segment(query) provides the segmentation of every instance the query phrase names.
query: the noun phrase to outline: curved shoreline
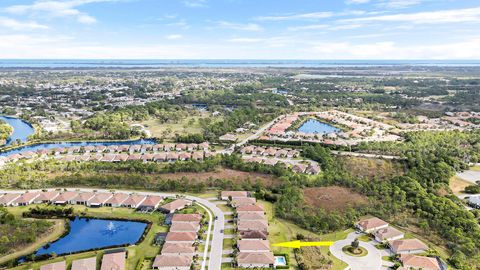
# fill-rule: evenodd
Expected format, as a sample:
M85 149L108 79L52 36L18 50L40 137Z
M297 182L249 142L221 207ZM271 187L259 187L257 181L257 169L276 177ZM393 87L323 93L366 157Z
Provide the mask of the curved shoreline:
M24 143L25 143L28 141L28 137L29 137L35 134L37 131L33 125L25 120L14 116L2 115L0 115L0 119L3 118L8 120L9 119L21 121L24 124L28 126L32 129L33 132L27 136L27 138ZM6 144L0 147L10 146L12 142L14 142L12 138L14 136L15 132L15 127L7 121L4 120L6 123L7 124L12 127L12 132L9 137L9 138L6 139Z

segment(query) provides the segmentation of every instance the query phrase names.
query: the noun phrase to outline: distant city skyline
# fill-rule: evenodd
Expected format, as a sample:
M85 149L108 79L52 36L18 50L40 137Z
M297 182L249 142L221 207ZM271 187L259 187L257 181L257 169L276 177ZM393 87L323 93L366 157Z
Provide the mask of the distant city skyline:
M350 59L399 59L480 59L480 2L473 0L348 0L331 1L311 0L294 1L286 0L79 0L2 0L0 4L0 58L7 59L304 59L309 60Z

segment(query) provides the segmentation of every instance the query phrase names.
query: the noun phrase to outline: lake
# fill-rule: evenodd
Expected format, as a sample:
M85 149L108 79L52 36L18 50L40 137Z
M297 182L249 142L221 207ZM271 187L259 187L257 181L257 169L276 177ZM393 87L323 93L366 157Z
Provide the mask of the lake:
M4 121L8 124L13 127L14 130L12 135L7 139L7 143L6 144L7 146L18 140L22 142L26 142L29 136L34 134L35 132L34 128L28 123L18 118L4 116L0 116L0 120Z
M36 144L20 147L7 151L0 153L0 156L8 156L12 154L17 154L28 151L36 151L45 149L62 148L77 146L83 147L88 146L97 146L101 145L105 146L114 145L135 145L154 144L157 142L153 139L139 139L141 140L121 141L110 141L100 142L102 141L94 142L69 142L47 143L42 143Z
M141 222L98 219L76 218L70 222L70 230L68 234L57 241L52 243L46 248L42 248L37 251L35 255L49 254L54 252L58 255L108 247L129 244L134 244L139 240L146 228L148 224Z
M303 123L297 131L309 134L327 134L341 131L340 129L328 124L319 121L314 119L309 119Z

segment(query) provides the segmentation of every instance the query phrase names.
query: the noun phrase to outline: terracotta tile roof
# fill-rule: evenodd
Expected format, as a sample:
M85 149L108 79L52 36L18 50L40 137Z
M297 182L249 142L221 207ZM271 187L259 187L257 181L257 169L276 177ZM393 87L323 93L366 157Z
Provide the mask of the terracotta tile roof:
M76 260L72 262L72 265L71 270L96 270L97 261L95 256L90 258L88 258Z
M188 205L190 205L190 201L189 201L182 199L178 199L171 202L161 206L162 209L165 209L171 211L182 208Z
M171 225L170 230L172 232L196 232L198 231L200 227L198 223L190 222L188 222L182 223L175 222Z
M251 205L256 204L256 199L252 197L241 197L239 198L232 198L232 203L236 206L247 205Z
M394 252L401 252L417 250L427 250L428 246L424 244L424 243L417 239L403 239L399 240L395 240L390 242L390 246Z
M126 252L118 252L116 253L111 253L103 255L101 267L101 270L125 270Z
M195 252L195 248L193 245L186 243L176 243L166 242L162 247L161 253L164 254L183 254L187 253L188 254L193 253Z
M229 197L231 196L232 198L241 197L246 197L248 196L248 192L244 191L222 191L221 193L221 197Z
M65 270L66 268L66 262L64 261L60 261L62 262L58 262L44 265L40 267L40 270Z
M38 192L28 192L23 194L12 203L20 204L24 203L28 203L32 201L41 194Z
M375 237L377 237L381 239L382 241L386 240L390 238L396 237L404 235L404 233L400 231L393 227L387 227L378 230L373 233Z
M89 200L95 196L95 193L93 192L82 192L80 193L79 193L77 197L74 198L75 201L78 201L85 202Z
M194 259L190 256L184 255L157 255L154 261L152 266L155 268L156 267L167 267L171 268L180 267L190 267Z
M115 193L112 197L105 202L105 203L110 204L122 204L127 198L128 200L129 195L124 193Z
M188 241L194 242L196 239L197 238L197 234L193 232L169 232L166 237L166 242L177 241L185 242Z
M246 221L244 220L265 220L266 222L266 218L265 215L257 212L239 212L237 218L240 222L240 220Z
M275 261L274 256L272 252L239 252L237 255L237 262L240 264L274 264Z
M202 215L200 214L174 214L172 218L172 221L173 223L178 222L200 222L202 219Z
M437 259L436 258L420 256L409 254L405 254L400 256L400 261L402 262L403 266L409 269L414 268L412 269L433 270L439 270L441 269Z
M159 203L163 200L163 198L159 196L155 196L151 195L153 196L148 196L140 205L140 206L151 207L157 207Z
M264 212L264 211L263 207L257 204L255 205L245 205L237 207L236 210L238 212Z
M127 198L122 204L125 205L137 205L143 201L146 197L145 195L140 195L136 194L138 195L132 195Z
M43 192L34 200L39 201L51 201L59 195L61 193L58 191L45 191L47 192Z
M243 239L267 239L268 235L267 231L251 230L247 231L241 231L240 233L240 237Z
M78 192L71 191L67 191L62 193L53 200L55 202L66 202L71 200L78 196Z
M251 251L263 251L267 252L270 251L270 244L268 240L239 240L237 241L237 245L238 247L240 252Z
M88 202L91 204L104 204L108 199L112 197L112 194L110 193L96 193Z
M263 220L243 221L241 221L241 220L237 222L237 227L239 231L258 230L263 231L267 231L268 229L268 224L267 222Z
M359 221L357 224L363 228L364 230L368 230L380 227L381 226L388 225L388 223L376 217L372 217L374 218L371 218Z
M1 205L9 203L18 198L22 195L18 193L9 193L2 196L0 196L0 205Z

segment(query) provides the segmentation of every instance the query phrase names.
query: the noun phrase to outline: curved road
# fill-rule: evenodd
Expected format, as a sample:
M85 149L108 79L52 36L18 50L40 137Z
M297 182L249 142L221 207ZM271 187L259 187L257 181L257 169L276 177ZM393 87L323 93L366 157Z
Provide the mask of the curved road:
M166 193L142 191L115 189L115 192L122 193L134 193L142 195L155 195L165 197L174 197L178 195L195 202L203 208L206 209L209 215L209 224L207 232L207 239L205 243L205 250L201 267L202 270L205 270L207 261L208 261L208 270L220 270L222 262L223 241L224 219L224 213L213 203L205 199L189 195L170 193ZM111 193L110 189L79 188L67 188L67 190L89 192L94 192L92 191ZM28 190L0 190L0 193L17 192L25 192ZM45 190L43 189L39 189L33 190L32 188L31 192ZM208 249L209 243L212 246L208 255ZM55 188L45 189L48 190L55 190ZM212 230L212 219L213 221L213 233ZM209 242L211 237L211 244ZM212 217L213 214L216 217Z
M330 252L336 257L349 265L348 269L355 270L378 270L382 268L382 255L380 251L375 246L370 243L360 241L360 246L364 248L368 251L367 255L363 257L355 257L345 254L342 250L343 247L351 244L353 240L359 236L353 232L348 235L346 239L335 242L330 248Z

